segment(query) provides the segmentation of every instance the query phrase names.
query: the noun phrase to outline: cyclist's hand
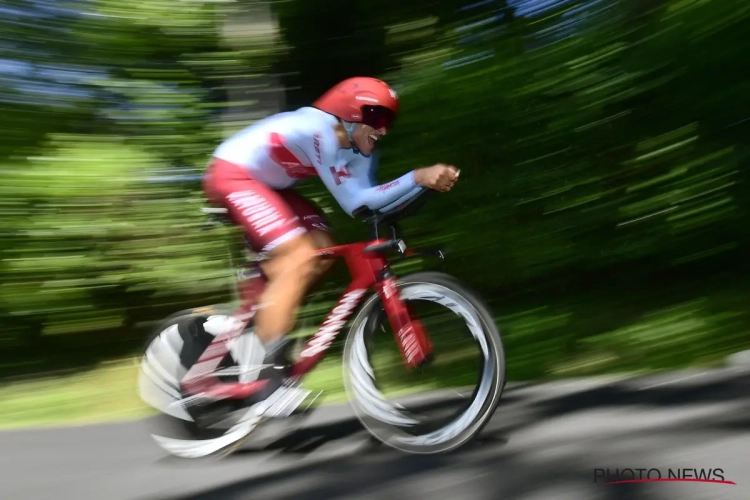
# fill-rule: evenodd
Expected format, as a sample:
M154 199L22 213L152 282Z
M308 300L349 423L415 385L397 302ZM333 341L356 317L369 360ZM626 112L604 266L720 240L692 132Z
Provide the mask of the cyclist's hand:
M422 186L432 189L445 192L451 189L458 179L460 171L453 166L444 164L436 164L436 165L415 170L415 182Z

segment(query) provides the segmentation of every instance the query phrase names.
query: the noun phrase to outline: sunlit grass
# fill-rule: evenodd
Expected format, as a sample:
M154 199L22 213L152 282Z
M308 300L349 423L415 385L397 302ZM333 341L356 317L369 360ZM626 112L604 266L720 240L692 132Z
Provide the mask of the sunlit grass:
M88 424L107 421L132 420L149 414L149 408L141 402L137 394L137 369L133 359L125 359L109 364L105 364L93 370L71 375L55 376L48 378L11 383L0 387L0 428L80 424Z

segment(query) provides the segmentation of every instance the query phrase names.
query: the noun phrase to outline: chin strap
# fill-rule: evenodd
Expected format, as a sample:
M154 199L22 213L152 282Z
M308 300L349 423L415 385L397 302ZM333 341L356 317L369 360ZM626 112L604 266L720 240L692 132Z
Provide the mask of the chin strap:
M354 130L356 126L356 122L348 122L342 119L341 122L348 135L348 139L350 142L355 153L359 154L360 152L356 146L352 135Z

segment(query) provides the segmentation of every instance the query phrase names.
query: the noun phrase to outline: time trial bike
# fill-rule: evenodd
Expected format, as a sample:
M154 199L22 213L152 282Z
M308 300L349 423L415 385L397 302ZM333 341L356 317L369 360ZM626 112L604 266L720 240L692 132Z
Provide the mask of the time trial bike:
M501 334L488 308L479 295L447 273L430 271L397 276L392 266L409 258L432 256L444 259L443 249L409 250L401 234L400 221L418 212L433 191L427 190L387 213L362 208L354 214L369 226L369 240L318 250L318 258L343 258L353 279L315 333L306 340L297 356L283 388L262 404L247 408L242 401L257 390L263 354L260 342L253 334L252 321L265 280L258 259L249 259L240 266L237 283L242 302L250 307L224 315L208 307L178 312L165 320L149 339L139 365L139 392L142 399L159 412L152 438L168 453L183 457L225 456L239 448L259 423L270 418L288 417L300 408L312 392L302 387L302 381L324 358L351 317L342 356L344 386L353 411L367 431L387 445L404 452L420 454L442 453L461 447L481 432L493 415L505 388L505 356ZM438 332L456 336L469 344L460 348L452 341L439 350L435 341ZM382 387L385 381L401 378L401 389L393 393L402 400L390 401ZM224 209L205 209L211 220L232 225ZM389 352L401 364L378 371L375 363ZM457 401L444 407L430 399L429 394L450 394ZM420 303L435 307L448 318L416 312ZM407 377L431 370L433 376L422 386ZM468 379L462 368L479 380L474 388L462 386ZM447 379L458 380L460 389L445 389ZM386 332L386 346L376 348L382 332ZM468 348L478 348L478 354L461 358ZM409 393L426 391L428 397L420 399ZM428 417L428 408L437 411L438 417ZM457 319L458 326L447 326L450 319Z

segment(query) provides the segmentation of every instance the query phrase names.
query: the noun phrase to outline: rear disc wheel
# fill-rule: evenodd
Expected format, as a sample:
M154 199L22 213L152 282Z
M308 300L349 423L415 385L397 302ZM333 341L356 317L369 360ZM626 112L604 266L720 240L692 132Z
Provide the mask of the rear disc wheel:
M184 313L168 318L158 327L147 343L139 365L138 388L141 399L150 406L157 410L158 414L147 420L153 438L161 448L173 455L186 458L221 457L233 452L241 444L249 431L236 426L244 411L240 401L227 400L214 402L193 404L181 401L187 396L181 389L181 381L191 366L195 363L214 337L202 327L209 317L203 314ZM227 354L219 366L218 370L236 367L237 363L231 354ZM219 378L224 381L239 381L238 375L227 375Z

